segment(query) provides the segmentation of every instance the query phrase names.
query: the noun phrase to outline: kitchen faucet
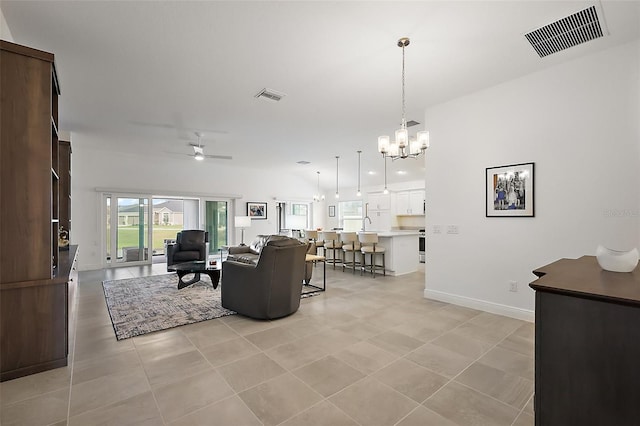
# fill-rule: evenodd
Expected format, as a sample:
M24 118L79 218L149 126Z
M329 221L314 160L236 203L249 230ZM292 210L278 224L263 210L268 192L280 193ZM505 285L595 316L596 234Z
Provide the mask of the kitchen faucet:
M369 224L373 223L372 222L371 219L368 215L368 207L369 203L366 203L365 206L365 215L363 219L363 223L362 230L364 232L366 232L366 220L369 220Z

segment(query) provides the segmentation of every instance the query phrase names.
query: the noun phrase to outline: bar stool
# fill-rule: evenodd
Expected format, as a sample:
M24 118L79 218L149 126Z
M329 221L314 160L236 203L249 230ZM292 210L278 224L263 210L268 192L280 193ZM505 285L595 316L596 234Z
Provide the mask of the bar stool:
M336 262L338 259L337 253L341 253L342 252L341 248L342 244L336 231L323 231L321 234L324 241L324 252L325 258L333 264L333 267L335 270ZM333 255L331 259L328 258L328 252L331 250Z
M318 231L316 230L305 230L304 232L304 236L307 242L314 245L316 248L314 254L318 254L317 250L318 248L322 248L320 244L322 242L318 242ZM316 263L314 260L314 265L315 267Z
M312 241L315 245L317 250L322 249L324 255L324 242L321 240L319 240L319 232L316 230L305 230L305 238L308 240Z
M356 267L356 254L360 253L361 247L359 242L358 237L356 232L343 232L339 235L342 243L343 257L343 273L346 266L353 269L353 273L355 273ZM352 253L352 261L350 267L347 263L347 253ZM361 262L358 262L358 265L361 265Z
M361 251L363 258L361 273L367 270L366 255L370 254L371 258L370 269L372 275L375 279L375 270L382 268L383 273L386 277L385 262L385 248L378 246L378 233L366 233L364 232L357 235L361 244ZM377 265L375 261L376 257L378 254L382 255L382 265Z

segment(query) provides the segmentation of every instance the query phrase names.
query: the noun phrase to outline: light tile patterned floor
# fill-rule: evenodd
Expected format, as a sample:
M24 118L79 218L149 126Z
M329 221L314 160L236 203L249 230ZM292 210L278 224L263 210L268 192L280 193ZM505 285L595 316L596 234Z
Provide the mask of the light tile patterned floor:
M223 425L343 426L409 425L533 425L533 324L423 298L424 274L418 273L400 277L364 276L327 268L328 292L302 300L298 313L276 321L256 321L236 315L119 341L115 340L100 281L164 273L164 264L80 273L76 311L77 322L71 328L73 350L68 367L0 383L0 423L4 425ZM314 280L322 280L322 267L314 269Z

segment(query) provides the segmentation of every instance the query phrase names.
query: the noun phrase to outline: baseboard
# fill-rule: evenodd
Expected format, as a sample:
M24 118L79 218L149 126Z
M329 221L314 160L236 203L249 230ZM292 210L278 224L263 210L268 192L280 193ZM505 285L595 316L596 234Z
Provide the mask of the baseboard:
M534 311L495 303L439 291L434 290L424 289L424 298L432 299L444 302L480 310L500 315L506 316L525 321L534 322L535 316Z

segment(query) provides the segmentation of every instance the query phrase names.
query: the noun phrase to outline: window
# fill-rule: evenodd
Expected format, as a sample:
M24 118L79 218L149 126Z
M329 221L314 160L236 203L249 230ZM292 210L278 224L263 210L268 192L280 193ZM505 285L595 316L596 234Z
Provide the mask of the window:
M353 232L358 231L362 228L363 211L362 202L360 199L355 201L340 201L338 204L338 208L339 226L345 231Z
M292 215L297 216L307 216L308 206L305 204L293 204L292 207Z

